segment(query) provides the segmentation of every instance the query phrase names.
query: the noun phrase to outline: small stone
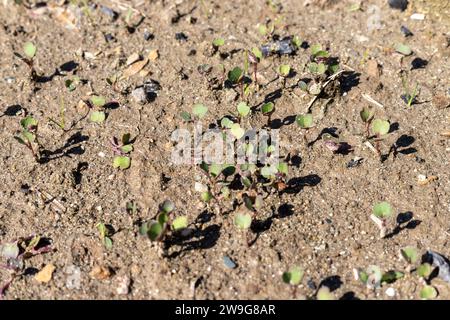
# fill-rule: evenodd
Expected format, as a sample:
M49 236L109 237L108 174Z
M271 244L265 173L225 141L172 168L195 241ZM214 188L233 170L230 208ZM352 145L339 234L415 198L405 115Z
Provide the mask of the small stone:
M391 287L389 288L385 291L386 295L390 297L394 297L396 293L395 289Z
M118 285L116 289L117 294L120 295L127 295L129 292L129 287L131 282L129 277L127 276L123 276L118 278Z
M111 42L115 40L114 36L111 34L109 33L104 35L106 43L107 42Z
M112 21L116 20L118 17L118 13L113 10L110 8L105 6L101 6L101 12L109 16Z
M223 260L224 264L227 268L232 269L236 268L237 266L235 262L231 260L231 258L227 256L223 256Z
M158 50L156 49L154 49L150 51L148 55L148 59L151 61L152 61L156 60L159 56Z
M411 15L410 18L412 20L418 20L420 21L425 19L425 15L423 14L417 13L415 13Z
M400 29L402 33L405 37L409 37L414 35L413 34L407 27L403 26L401 26L401 29Z
M128 66L140 60L141 59L139 54L137 53L133 53L133 54L129 56L126 62L127 67Z
M154 35L148 31L147 30L143 32L145 33L143 34L144 40L148 41L154 39Z
M179 41L184 41L184 42L188 40L188 36L182 32L177 33L175 35L175 39Z
M131 94L132 98L138 103L141 104L145 104L147 101L147 96L143 87L139 87L135 89L134 89Z
M391 8L400 10L402 11L406 10L406 9L408 5L408 1L406 0L388 0L388 3Z
M74 265L70 265L72 266L67 267L65 271L65 273L69 275L68 276L66 280L66 287L71 290L76 289L80 289L81 283L81 273L80 268Z
M105 153L103 152L99 152L98 155L99 157L104 158L105 157Z
M48 264L40 271L36 274L34 278L39 282L42 283L48 283L52 278L53 273L56 268L55 267L53 264Z
M378 78L380 77L382 72L381 67L376 60L372 59L367 62L367 66L366 71L368 75L372 77Z

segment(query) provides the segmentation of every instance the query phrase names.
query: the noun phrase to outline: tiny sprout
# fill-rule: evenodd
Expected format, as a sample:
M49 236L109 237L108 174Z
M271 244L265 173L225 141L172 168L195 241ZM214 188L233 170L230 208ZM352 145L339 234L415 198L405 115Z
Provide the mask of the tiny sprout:
M187 228L188 224L188 220L186 216L181 216L176 218L175 218L172 223L172 229L175 231L179 231L183 229Z
M225 43L224 39L222 38L217 38L215 39L214 39L212 43L215 48L217 48L224 45Z
M434 299L437 297L438 293L436 289L433 286L427 285L421 289L420 294L421 299L425 300Z
M243 70L237 66L230 71L228 73L228 79L231 83L236 84L238 84L241 80L243 76Z
M90 119L90 121L95 123L100 124L104 122L106 118L106 116L105 112L101 111L96 111L92 112L89 119Z
M212 200L213 196L210 191L206 191L201 193L201 197L202 201L206 202L210 202L208 201Z
M160 205L158 214L154 219L144 223L140 227L138 232L142 235L146 235L152 241L161 241L170 227L174 232L182 230L186 228L188 224L186 216L182 216L175 218L172 223L169 218L169 214L175 210L175 207L172 201L166 200Z
M400 254L403 259L408 263L411 264L415 264L417 261L419 257L419 255L417 249L413 247L405 247L400 250Z
M313 118L312 114L308 113L310 114L298 115L296 118L296 122L300 128L301 127L303 129L308 129L312 127L313 123Z
M432 266L428 263L423 263L417 268L417 272L419 276L423 278L427 278L431 275L432 271Z
M79 83L80 83L80 78L76 76L71 79L69 79L65 80L65 86L68 90L70 92L74 91Z
M222 118L222 119L220 124L222 128L226 128L230 129L234 122L227 117L226 117Z
M173 211L174 211L175 207L175 205L172 201L168 200L165 200L161 205L161 210L167 214L168 214Z
M92 102L93 106L98 107L98 108L103 107L106 103L106 99L104 97L100 96L98 96L94 95L90 97L90 101Z
M31 116L27 116L20 121L20 125L22 129L19 135L14 137L18 142L26 146L30 151L35 159L39 162L39 149L37 153L34 149L33 144L38 141L36 135L38 127L38 121ZM39 143L37 143L38 147L39 148Z
M408 56L412 54L412 51L410 47L404 44L399 43L395 45L395 50L399 53L404 54L402 55Z
M113 161L113 167L115 168L119 168L123 170L127 169L130 167L131 161L129 157L123 156L116 156Z
M404 273L397 271L392 270L384 273L382 277L381 282L392 283L399 279L403 278L404 277Z
M366 271L367 277L366 284L368 288L372 289L380 287L382 278L382 274L381 270L378 266L374 265L370 265L367 269Z
M362 120L366 125L366 137L368 138L370 135L369 131L369 127L374 115L374 111L373 109L369 107L370 108L363 108L360 112L360 116Z
M390 128L390 124L388 121L380 119L375 119L372 123L372 131L379 137L387 134L388 133L389 133Z
M296 34L292 39L292 41L291 41L295 48L297 48L297 49L301 47L302 43L302 42L298 36Z
M268 117L267 122L267 127L270 127L271 121L271 116L274 111L275 107L273 102L267 102L262 105L261 110L263 114L264 115Z
M285 283L288 284L295 286L299 285L303 278L304 274L304 270L298 266L292 266L289 271L283 273L282 278Z
M232 134L236 139L241 139L245 134L245 130L237 123L235 123L231 125L230 130Z
M316 297L317 295L317 300L336 300L335 296L331 293L330 289L326 286L322 286L318 291Z
M283 79L283 88L287 87L286 86L286 78L290 75L291 71L291 69L289 65L283 65L285 64L281 65L280 65L278 69L278 72Z
M131 137L129 133L123 135L120 144L115 136L111 140L112 149L114 153L118 155L113 159L113 168L119 168L123 170L130 168L131 160L129 156L127 156L133 149L133 145L129 138Z
M382 202L375 205L374 206L372 211L373 211L370 217L375 224L377 225L380 230L380 238L384 238L386 236L387 228L387 218L389 218L392 214L392 209L389 203L385 202Z
M237 110L241 118L242 117L246 117L250 112L250 107L244 102L240 102L237 107Z
M251 64L252 64L253 68L254 77L254 81L256 85L256 86L258 90L257 71L257 66L261 59L262 59L263 55L260 49L256 47L252 48L251 52L248 52L248 59Z
M97 228L100 234L100 237L103 242L105 246L108 250L112 248L113 243L111 238L109 237L111 236L109 228L103 223L98 223L97 226Z
M252 218L251 214L244 212L239 212L235 214L234 222L235 226L242 230L246 230L251 227Z
M23 51L24 53L29 59L33 59L36 53L37 49L35 45L31 42L26 42L23 47Z
M199 119L203 118L206 114L208 110L208 108L204 105L200 103L196 104L195 104L192 109L192 115L185 111L182 111L180 114L181 118L186 121L189 122L193 120L194 118Z

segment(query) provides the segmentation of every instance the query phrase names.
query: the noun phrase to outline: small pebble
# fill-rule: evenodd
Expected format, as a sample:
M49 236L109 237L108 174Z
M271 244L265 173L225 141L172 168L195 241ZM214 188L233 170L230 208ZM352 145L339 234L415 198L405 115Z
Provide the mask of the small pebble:
M117 285L116 291L118 295L126 295L129 293L130 279L128 276L122 276L124 277L120 277L118 283L119 281L118 287Z
M424 14L414 13L416 14L411 15L410 19L412 20L416 20L420 21L425 19L425 15Z
M223 261L225 266L230 269L233 269L237 267L236 263L233 261L227 256L223 256Z
M175 39L179 41L187 41L188 39L187 35L182 32L178 33L175 34Z
M111 9L105 6L101 6L101 10L104 14L108 15L111 19L112 20L116 20L118 16L118 13Z
M395 289L391 287L387 289L385 293L386 293L386 295L390 297L394 297L396 292L395 293Z
M388 3L391 8L400 10L402 11L406 10L406 9L408 5L408 1L406 0L388 0Z
M146 30L143 35L144 39L144 40L148 41L154 39L154 35L153 34Z
M114 36L111 34L109 33L104 35L106 43L107 42L111 42L115 40Z
M403 26L401 26L401 31L405 37L409 37L414 35L413 34L407 27Z

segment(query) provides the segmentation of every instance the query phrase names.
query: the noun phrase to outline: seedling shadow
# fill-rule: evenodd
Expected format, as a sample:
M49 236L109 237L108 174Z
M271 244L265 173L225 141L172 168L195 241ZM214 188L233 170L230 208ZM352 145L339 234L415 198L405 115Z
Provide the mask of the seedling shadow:
M358 86L360 82L360 78L361 74L353 71L344 71L341 76L340 91L341 95L348 92L353 88Z
M17 113L22 110L26 111L27 110L20 105L10 105L12 106L8 106L4 112L0 116L0 117L7 116L11 116L9 117L16 116Z
M312 187L318 185L321 181L322 180L318 175L314 174L312 174L302 177L293 178L289 180L287 184L287 188L282 192L286 193L291 194L296 194L298 193L306 186Z
M287 126L295 122L295 118L297 118L293 115L292 115L284 118L283 120L279 119L274 119L272 120L270 125L271 129L279 129L284 126Z
M320 285L319 283L319 289L321 286L325 286L329 288L331 292L332 292L340 288L343 283L340 276L338 275L332 275L334 276L330 276L321 281Z
M422 221L421 220L413 219L413 213L409 211L403 213L399 213L396 220L397 221L397 225L391 233L385 236L387 237L384 238L391 238L399 234L402 230L406 229L410 229L410 230L414 229L419 225L420 225Z
M85 152L81 146L82 145L75 145L85 141L89 140L89 137L80 133L82 132L77 132L70 137L63 146L55 150L43 150L41 153L41 157L38 163L44 164L49 162L49 161L57 159L65 156L70 157L73 155L80 155Z

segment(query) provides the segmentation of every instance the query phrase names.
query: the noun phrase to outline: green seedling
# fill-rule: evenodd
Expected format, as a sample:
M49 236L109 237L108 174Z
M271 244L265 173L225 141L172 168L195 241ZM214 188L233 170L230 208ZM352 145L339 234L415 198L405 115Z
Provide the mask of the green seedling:
M199 120L203 118L207 113L208 112L208 108L204 105L200 103L198 103L193 106L192 110L192 114L189 113L185 111L182 111L180 115L182 119L186 121L187 122L191 122L195 120Z
M116 137L111 138L111 143L113 151L116 155L113 160L113 168L119 168L124 170L129 168L131 164L131 160L129 154L133 149L133 143L130 141L131 135L128 133L123 135L120 142Z
M408 107L411 107L416 101L419 91L419 86L420 85L416 84L412 92L411 91L408 83L407 76L404 72L401 76L402 80L402 85L404 90L404 94L401 95L401 99L406 103Z
M234 68L228 72L228 81L233 85L239 85L241 93L241 97L243 100L244 96L244 84L243 80L244 76L244 72L241 68L237 67Z
M425 279L429 278L433 270L432 266L428 263L422 263L417 269L417 274L421 277Z
M408 46L404 44L400 43L397 43L394 47L395 51L403 55L408 56L412 54L413 53L412 49Z
M298 115L296 118L296 122L299 127L307 131L311 128L313 127L313 115L310 113L306 114ZM303 135L304 142L308 145L306 134Z
M31 116L27 116L20 121L21 131L14 138L20 143L26 146L30 151L37 162L41 161L40 160L40 145L37 138L38 121ZM37 145L37 149L36 151L33 145Z
M26 42L23 47L23 52L24 56L16 52L13 53L19 58L29 67L30 71L30 77L32 81L36 81L37 79L37 74L34 67L34 60L37 50L36 46L31 42Z
M60 118L59 121L54 120L53 118L49 118L49 120L57 125L62 131L67 132L65 124L65 106L63 97L61 97L61 100L59 114Z
M434 299L438 296L438 292L437 291L434 287L430 285L427 285L423 287L420 292L420 298L424 300L429 300Z
M252 216L250 213L243 211L241 212L236 213L234 219L234 223L236 227L242 230L247 230L250 228L252 221Z
M237 106L237 110L238 114L239 122L241 122L241 118L242 119L246 117L250 114L251 110L249 106L244 102L240 102Z
M90 117L90 121L95 123L100 124L104 122L106 118L106 114L102 107L104 107L106 103L106 99L104 97L100 96L92 95L89 100L85 101L86 104L91 108L95 109L97 111L92 111Z
M286 80L289 75L290 75L291 71L291 67L288 65L284 65L284 64L279 66L278 71L279 75L283 78L283 88L286 88Z
M380 238L384 238L386 236L387 228L387 223L388 219L392 216L393 211L390 204L387 202L381 202L374 205L371 216L370 217L375 223L378 227L380 230Z
M405 247L401 249L400 250L400 257L404 259L409 265L409 272L410 270L412 265L416 264L419 258L419 254L416 248L412 247Z
M386 135L389 133L390 129L390 125L389 121L380 119L376 119L372 121L371 125L372 131L375 136L375 147L377 151L378 154L381 155L380 147L379 142L384 138L382 137Z
M311 50L310 63L308 64L308 68L311 73L317 75L331 75L336 73L339 69L339 64L331 59L328 51L322 49L321 44L311 45Z
M370 289L375 289L380 287L382 283L392 283L399 279L404 278L404 273L397 271L391 270L384 273L381 270L379 266L375 265L370 265L366 270L356 269L353 270L355 279L360 281L366 285Z
M79 77L77 76L75 76L71 79L69 79L65 80L65 86L68 90L70 92L74 91L78 85L79 85L81 81Z
M261 111L264 116L267 116L267 127L270 128L271 122L271 117L274 111L275 111L275 107L273 102L266 102L268 103L264 103L261 108Z
M292 266L289 271L287 271L282 274L282 278L283 282L293 287L293 297L295 298L298 285L300 284L302 280L304 275L304 271L301 267L297 266Z
M155 218L149 221L142 224L139 231L141 235L145 235L152 241L162 241L170 229L174 234L180 232L184 230L188 227L188 221L186 216L180 216L172 220L170 217L173 213L175 209L175 206L173 202L169 200L166 200L160 205L158 213Z
M365 124L366 130L366 138L369 139L370 135L370 125L373 119L374 115L374 111L372 108L368 107L366 108L365 106L360 112L360 116L362 120Z
M330 288L329 288L326 286L322 286L318 291L316 295L317 300L336 300L336 297L331 293Z
M251 52L248 52L248 60L253 67L254 81L258 90L259 86L257 78L257 70L258 64L262 59L263 55L260 49L256 47L255 47L253 48L252 48Z
M98 223L96 226L99 232L100 238L102 241L106 249L110 250L112 247L113 243L111 237L112 235L111 228L109 228L103 223Z
M214 39L212 43L213 47L217 49L225 44L225 40L222 38L218 38Z

